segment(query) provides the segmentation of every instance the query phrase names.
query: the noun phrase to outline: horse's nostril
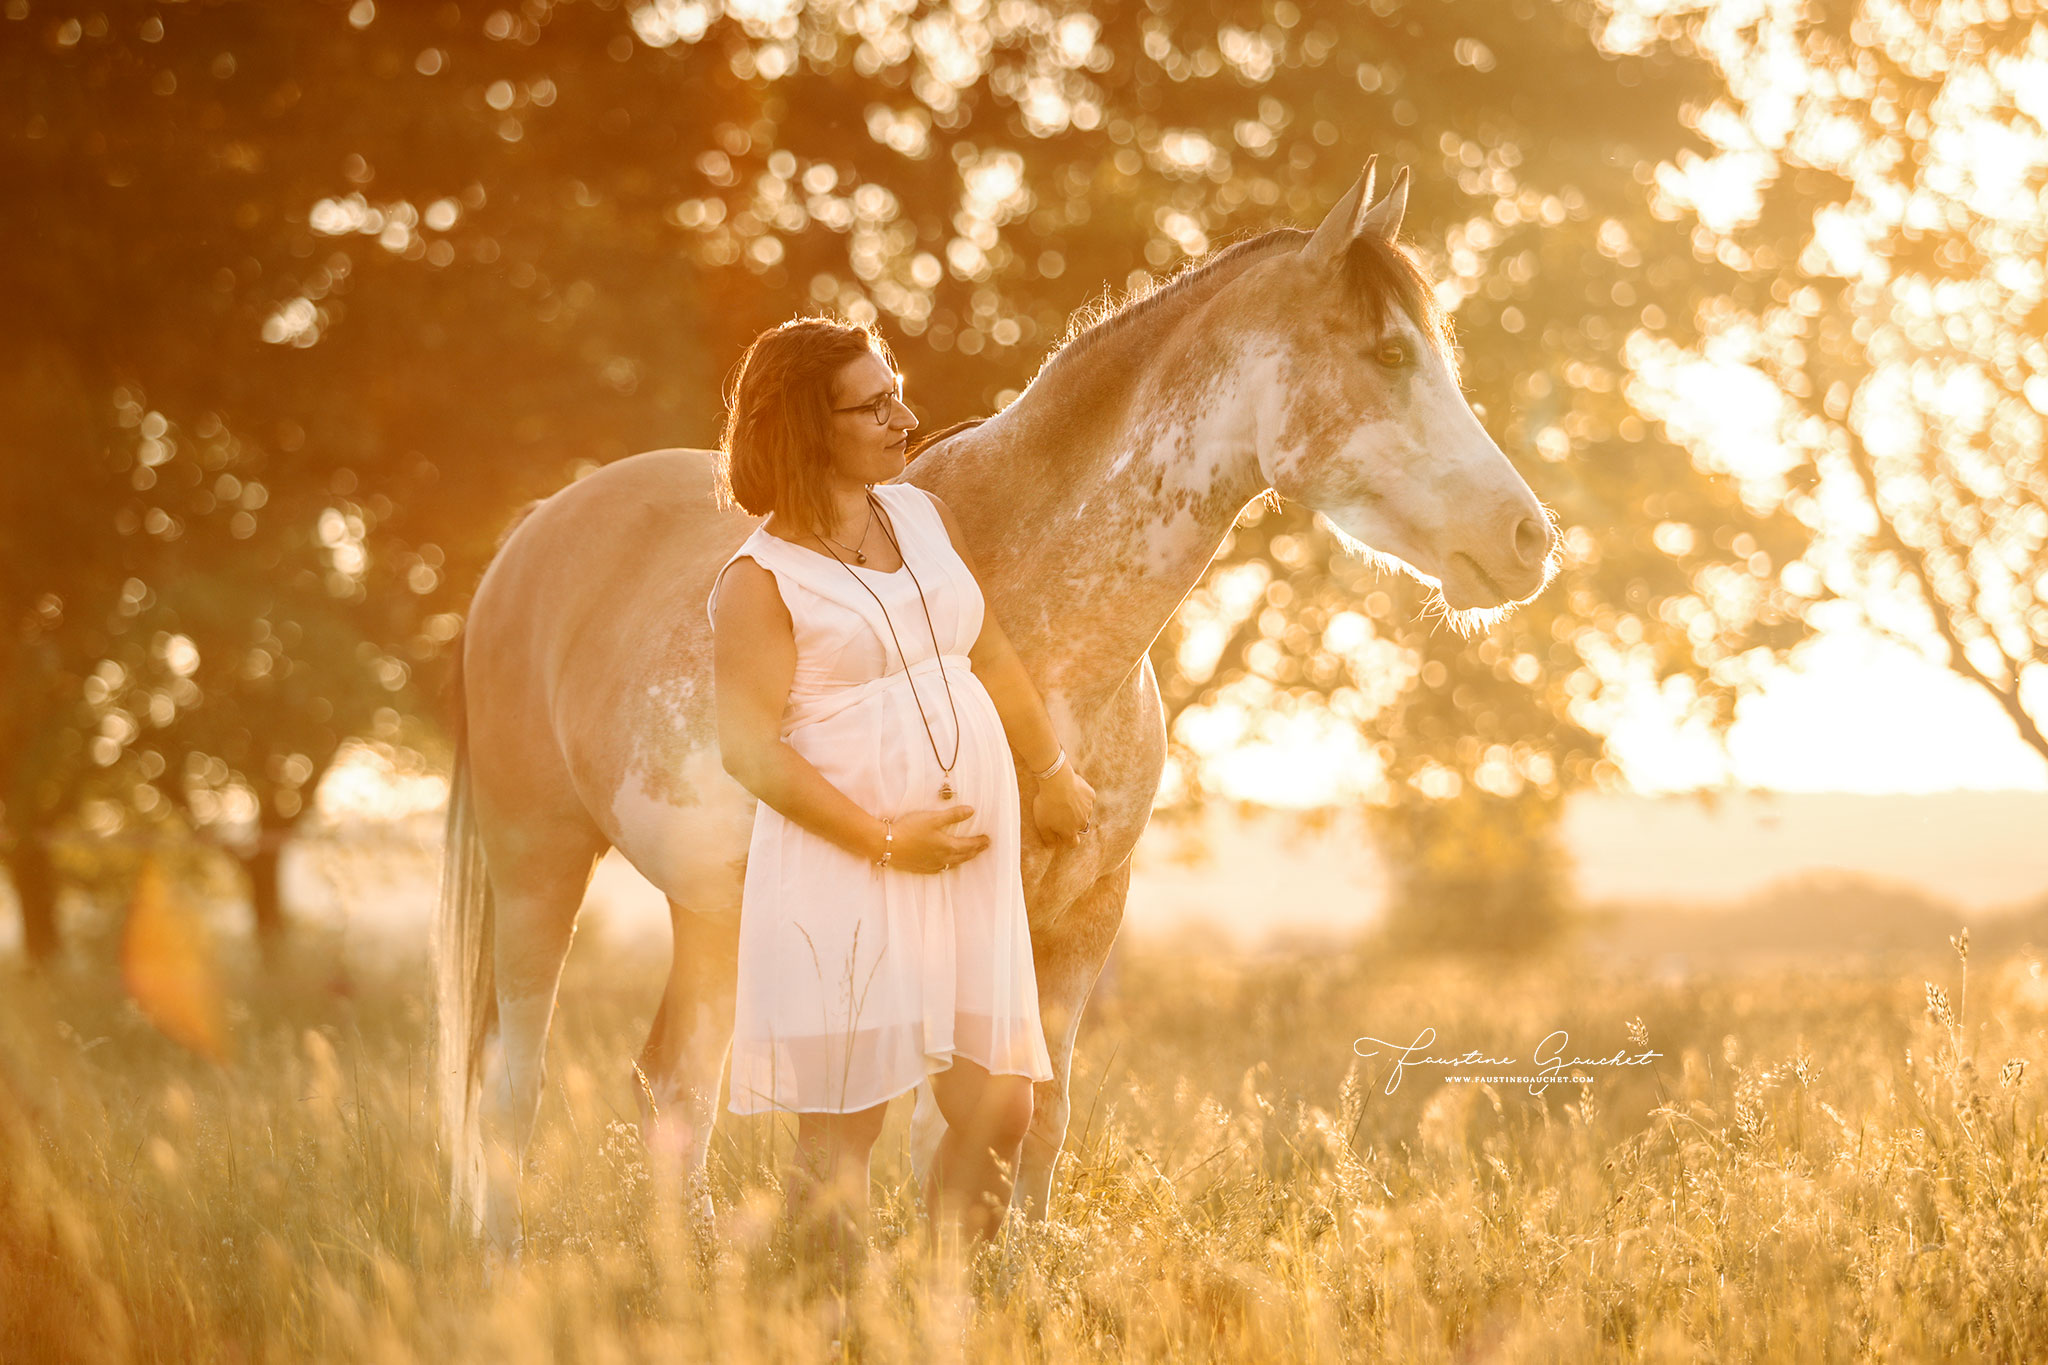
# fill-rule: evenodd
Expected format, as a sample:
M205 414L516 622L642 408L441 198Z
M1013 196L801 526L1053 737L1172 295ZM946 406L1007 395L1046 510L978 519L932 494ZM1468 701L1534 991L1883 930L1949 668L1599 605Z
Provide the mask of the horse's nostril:
M1518 558L1523 564L1532 566L1540 563L1549 554L1551 546L1551 534L1547 521L1525 517L1518 522L1515 531L1515 547Z

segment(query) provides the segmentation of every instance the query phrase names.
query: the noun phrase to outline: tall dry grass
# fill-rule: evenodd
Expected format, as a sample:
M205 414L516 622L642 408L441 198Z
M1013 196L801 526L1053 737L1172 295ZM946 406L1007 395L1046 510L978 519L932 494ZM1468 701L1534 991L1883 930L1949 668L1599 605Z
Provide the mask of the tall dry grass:
M906 1154L907 1101L877 1145L874 1249L835 1354L828 1305L779 1254L774 1228L787 1121L725 1119L713 1164L722 1243L704 1258L638 1146L629 1068L660 984L659 962L579 948L565 990L529 1191L529 1259L487 1284L477 1253L448 1233L426 1096L423 968L339 981L317 945L294 973L234 976L235 1061L223 1068L191 1058L153 1032L103 971L7 982L0 994L0 1360L318 1361L941 1360L2024 1360L2048 1358L2041 1211L2048 1137L2033 1084L2048 1018L2048 980L2030 959L1968 962L1955 951L1889 969L1656 984L1569 954L1519 963L1398 961L1361 949L1240 963L1157 944L1130 950L1083 1033L1072 1131L1048 1222L1014 1227L962 1298L923 1255ZM1412 1070L1393 1094L1351 1041L1436 1029L1442 1046L1522 1055L1558 1027L1588 1057L1631 1048L1630 1023L1664 1058L1532 1097L1523 1086L1451 1084Z

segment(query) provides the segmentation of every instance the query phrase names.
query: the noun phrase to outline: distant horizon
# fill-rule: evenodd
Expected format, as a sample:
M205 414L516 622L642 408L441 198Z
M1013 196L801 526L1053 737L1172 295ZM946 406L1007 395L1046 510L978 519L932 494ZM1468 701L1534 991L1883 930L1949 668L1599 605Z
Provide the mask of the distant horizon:
M1577 902L1587 910L1710 915L1733 912L1790 884L1845 878L1874 890L1916 893L1975 921L2029 909L2048 896L2048 791L1968 789L1933 792L1787 792L1762 789L1648 793L1616 788L1568 797L1562 832ZM1351 934L1377 923L1385 898L1384 866L1366 838L1361 807L1277 807L1219 794L1204 808L1158 819L1138 845L1125 928L1139 939L1217 926L1246 949L1291 934ZM295 919L334 924L345 914L351 933L413 938L431 919L441 811L424 805L391 817L341 811L339 820L287 846L288 898ZM603 933L657 941L668 932L666 902L613 852L600 862L585 915ZM321 870L332 861L364 858L388 869L370 902L347 904ZM1285 854L1290 872L1287 895L1277 892L1271 870L1275 854ZM15 918L0 915L0 953L18 948ZM435 780L417 774L407 781L415 795ZM347 862L347 882L371 865Z
M2048 792L1961 790L1928 793L1792 792L1643 793L1623 790L1578 793L1567 799L1560 835L1572 867L1573 896L1581 905L1726 910L1787 881L1841 873L1883 887L1916 890L1970 915L2005 913L2048 896ZM1262 806L1230 813L1225 802L1186 821L1162 820L1158 838L1139 842L1130 913L1151 932L1188 917L1230 922L1232 906L1261 906L1263 928L1370 924L1385 896L1384 869L1368 841L1346 837L1364 828L1356 807L1326 813ZM1289 857L1290 892L1284 904L1273 893L1267 855L1279 844Z
M369 746L354 746L326 773L308 813L316 821L324 816L337 826L364 821L383 823L436 813L445 808L446 776L438 771L397 773ZM1567 801L1602 798L1712 802L1749 796L1808 797L1938 798L1973 795L2048 798L2048 785L1958 785L1928 788L1793 787L1765 784L1741 785L1730 780L1718 785L1662 787L1621 782L1613 786L1581 788L1565 795ZM1318 802L1282 802L1231 790L1214 790L1203 799L1203 805L1256 809L1277 813L1298 813L1309 819L1327 819L1333 814L1366 808L1368 803L1355 794L1332 796ZM1158 806L1155 815L1167 815L1178 807Z

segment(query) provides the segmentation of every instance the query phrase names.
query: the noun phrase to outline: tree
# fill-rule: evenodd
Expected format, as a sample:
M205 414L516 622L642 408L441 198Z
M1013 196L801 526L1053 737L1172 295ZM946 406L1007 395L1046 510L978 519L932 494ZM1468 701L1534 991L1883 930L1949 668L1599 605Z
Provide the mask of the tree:
M331 417L345 461L353 399L294 382L291 339L260 301L264 273L310 253L310 238L263 233L295 172L287 142L236 139L235 115L260 124L288 113L293 82L240 66L258 17L242 7L217 9L185 28L154 15L121 32L96 13L48 16L33 44L5 46L12 180L36 188L10 223L13 267L0 275L0 298L24 325L10 398L4 502L11 572L0 599L10 630L6 816L11 863L33 957L56 950L56 874L47 849L67 828L108 835L122 827L200 830L225 843L247 870L257 928L269 948L283 926L276 879L278 845L337 749L408 686L399 648L454 631L407 608L438 581L438 549L384 555L372 570L361 550L363 518L391 508L382 492L351 503L358 479L342 460L303 458L307 426ZM327 286L346 277L346 260L321 264Z
M165 770L311 777L348 721L338 698L398 681L393 707L420 708L500 526L518 503L632 450L713 440L721 375L753 333L808 305L880 320L912 377L911 399L932 426L983 413L1021 387L1081 304L1254 230L1318 218L1372 150L1419 172L1408 225L1458 305L1472 390L1561 520L1571 554L1565 578L1534 607L1480 640L1428 628L1425 596L1403 581L1377 582L1293 508L1240 528L1196 603L1153 652L1170 708L1318 708L1372 735L1379 801L1442 800L1467 789L1556 795L1601 774L1592 708L1622 674L1674 681L1725 720L1749 650L1779 651L1800 634L1804 600L1779 580L1805 536L1794 518L1755 511L1630 409L1624 347L1639 332L1692 341L1693 297L1725 287L1730 269L1645 207L1650 168L1701 142L1674 114L1714 90L1712 67L1670 47L1620 54L1592 41L1593 11L1545 5L1353 4L1311 12L1287 0L1222 0L1199 11L1135 3L936 6L902 14L849 3L750 8L735 17L672 0L626 7L597 1L530 9L161 5L113 20L90 7L36 4L0 57L11 135L0 153L29 210L0 222L0 296L105 414L122 392L171 442L107 419L106 468L76 475L83 544L152 537L153 511L190 534L147 583L195 653L200 706L163 734ZM234 620L283 622L323 619L309 669L335 710L307 739L291 713L263 716ZM1221 613L1223 576L1256 566L1269 577L1256 608ZM1633 529L1652 520L1716 528L1680 548ZM67 596L59 565L21 594ZM1229 639L1215 655L1189 646L1195 628ZM44 529L30 518L8 528L39 548ZM59 440L30 455L51 462L80 449ZM142 438L168 450L160 465L137 461ZM1201 781L1181 724L1181 771Z
M146 672L147 656L131 628L134 603L123 564L91 527L95 515L78 491L69 466L38 457L51 450L92 450L99 436L90 403L74 370L49 351L23 347L0 370L0 392L10 419L0 430L0 467L10 476L0 484L0 514L9 530L7 553L0 556L0 603L8 629L0 637L0 681L6 689L0 711L0 834L11 881L20 904L25 948L31 961L49 961L60 947L59 879L51 848L60 827L88 798L118 782L119 737L134 728L131 679ZM31 552L18 528L34 525L53 532Z
M21 560L5 582L8 703L0 714L7 855L31 958L44 961L58 950L58 867L50 848L67 833L204 833L234 854L247 871L259 936L272 949L283 930L276 875L278 844L344 737L364 733L405 682L403 668L370 649L338 601L361 587L327 560L347 539L325 546L312 529L248 515L269 500L261 483L177 477L231 461L216 443L178 431L121 387L99 412L56 352L41 348L10 374L19 387L7 409L68 426L18 424L9 433L7 525L41 530L44 553L33 565ZM49 458L69 448L78 459Z
M1814 13L1768 10L1753 25L1734 27L1708 11L1686 16L1685 34L1727 72L1727 94L1696 113L1719 155L1672 169L1660 182L1660 207L1740 271L1738 285L1702 306L1710 322L1705 350L1726 368L1763 374L1782 396L1783 503L1821 534L1828 580L1869 626L1939 661L1995 699L2024 743L2048 760L2048 425L2048 290L2040 263L2048 253L2047 29L2034 5L1984 8L1932 0L1910 4L1847 3ZM1729 212L1699 190L1717 171L1737 173L1756 188L1742 212Z

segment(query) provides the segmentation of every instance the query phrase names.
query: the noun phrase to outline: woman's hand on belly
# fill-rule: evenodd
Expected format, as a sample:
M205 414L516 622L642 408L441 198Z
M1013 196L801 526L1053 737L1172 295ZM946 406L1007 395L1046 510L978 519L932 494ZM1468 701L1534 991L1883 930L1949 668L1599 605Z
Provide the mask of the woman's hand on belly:
M920 811L897 817L894 821L894 849L889 865L900 870L923 873L935 873L955 867L987 850L991 841L987 834L963 835L954 832L956 826L973 815L974 807L961 805Z

